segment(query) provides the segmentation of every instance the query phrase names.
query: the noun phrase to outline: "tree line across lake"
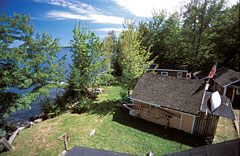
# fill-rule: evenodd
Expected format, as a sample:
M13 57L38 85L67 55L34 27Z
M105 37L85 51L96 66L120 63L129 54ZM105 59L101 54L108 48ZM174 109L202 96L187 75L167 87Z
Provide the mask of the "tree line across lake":
M175 13L168 16L164 11L154 12L152 17L138 23L125 20L124 27L118 38L113 30L109 32L107 36L102 42L94 32L76 22L73 31L73 37L70 43L73 64L72 64L68 75L66 78L66 71L64 66L65 56L57 60L57 55L61 49L58 39L54 39L46 33L38 33L34 36L34 29L29 17L25 14L16 14L12 17L8 17L4 12L0 17L0 76L1 80L0 85L0 119L18 109L29 108L31 103L37 100L40 96L44 96L46 105L43 108L50 116L59 113L67 108L70 104L75 103L74 111L81 112L91 108L91 103L98 97L93 92L89 93L89 88L96 88L103 85L108 85L116 82L122 86L122 96L127 96L135 85L138 79L152 63L167 64L187 64L190 70L194 71L211 67L218 59L218 64L226 66L239 71L240 54L239 27L239 3L231 7L227 7L226 0L193 0L181 9L180 13ZM66 92L64 96L60 96L53 102L49 97L49 92L55 88L64 88ZM21 95L10 91L12 87L19 89L27 89L32 88L30 92ZM10 46L17 41L19 41L19 46L12 47ZM64 81L68 83L60 83Z

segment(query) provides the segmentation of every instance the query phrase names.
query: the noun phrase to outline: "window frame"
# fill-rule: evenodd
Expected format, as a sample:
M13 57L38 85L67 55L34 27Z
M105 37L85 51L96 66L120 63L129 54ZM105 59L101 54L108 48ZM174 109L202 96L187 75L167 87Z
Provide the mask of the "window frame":
M181 72L177 72L177 76L178 78L182 78L183 73ZM179 76L180 73L181 76Z
M162 70L161 75L162 76L168 76L168 72L163 72Z
M173 116L167 113L165 113L164 117L168 119L173 119Z

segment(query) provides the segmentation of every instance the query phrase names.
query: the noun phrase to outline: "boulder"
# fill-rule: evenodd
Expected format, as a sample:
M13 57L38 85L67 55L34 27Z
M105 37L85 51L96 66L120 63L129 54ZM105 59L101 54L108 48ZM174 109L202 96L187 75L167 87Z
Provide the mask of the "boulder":
M35 124L32 122L27 122L26 127L27 128L31 127Z
M33 116L29 118L29 121L33 122L35 118Z
M41 118L34 120L34 123L39 123L43 121L43 119Z

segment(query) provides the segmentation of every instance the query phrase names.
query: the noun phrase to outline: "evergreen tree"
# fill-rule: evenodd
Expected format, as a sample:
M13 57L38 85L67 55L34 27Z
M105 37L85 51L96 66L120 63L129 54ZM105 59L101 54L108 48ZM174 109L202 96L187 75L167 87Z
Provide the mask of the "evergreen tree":
M18 14L14 14L13 18L8 17L4 14L0 18L0 28L1 32L0 39L0 78L1 76L0 93L1 104L0 107L0 117L8 115L18 109L26 108L30 108L30 104L38 99L42 95L46 97L50 103L48 92L53 88L63 87L57 82L62 82L64 77L63 70L61 66L64 61L63 57L59 62L56 55L60 51L60 47L57 39L52 40L50 36L45 33L41 35L39 34L34 38L32 37L33 33L33 26L30 21L30 16L31 15L27 16L23 13L22 15ZM26 93L20 95L20 94L12 91L13 87L18 90L26 89L31 91ZM20 45L16 45L16 41L18 41Z
M22 15L16 14L11 18L6 16L5 11L0 17L0 60L0 102L1 100L0 109L0 119L5 115L9 115L12 111L13 112L17 109L25 108L29 105L22 105L15 102L21 96L14 92L9 91L9 88L13 87L17 87L20 83L18 75L16 76L19 72L19 66L20 62L23 62L24 54L26 48L25 44L29 41L31 37L30 37L33 33L33 27L30 22L30 16L27 16L23 13ZM22 43L22 46L10 48L16 40Z
M63 65L65 61L65 56L57 60L57 53L59 53L61 49L58 43L58 39L53 40L50 36L45 33L41 34L37 33L36 38L30 40L27 45L26 54L25 52L26 57L23 63L24 66L19 68L19 72L17 73L17 77L19 77L19 81L22 83L18 85L19 90L20 89L33 88L31 91L23 95L17 102L23 104L29 104L37 100L41 96L43 96L49 106L51 104L51 100L49 97L49 93L52 89L63 88L66 86L63 84L65 77L64 67Z
M89 99L88 88L92 88L94 90L101 84L105 81L107 76L112 74L105 68L108 62L106 56L105 52L103 49L103 44L98 37L85 26L81 27L81 25L76 23L73 31L74 33L73 40L71 40L71 48L73 64L71 67L71 70L68 82L69 84L69 91L74 92L75 96L78 101L83 101ZM82 103L78 106L80 109L84 107L84 102L80 102ZM97 96L93 93L90 97L94 98ZM89 104L86 104L88 108L89 108Z
M118 50L118 45L117 38L114 32L115 31L110 31L109 30L108 35L104 40L103 43L104 41L104 51L106 52L105 56L107 59L107 67L105 67L111 70L112 70L112 74L115 76L118 76L120 72L118 66L119 68L117 60Z

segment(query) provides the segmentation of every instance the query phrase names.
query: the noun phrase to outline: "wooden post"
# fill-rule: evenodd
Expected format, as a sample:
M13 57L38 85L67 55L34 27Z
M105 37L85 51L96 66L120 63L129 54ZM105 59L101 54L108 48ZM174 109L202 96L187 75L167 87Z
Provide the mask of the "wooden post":
M8 143L9 141L9 145L10 143L11 145L14 140L19 131L19 129L17 129L11 136L11 138L10 136Z
M233 104L235 93L235 88L233 88L232 96L231 101Z
M68 148L66 135L64 135L64 142L65 150L68 151Z
M182 130L182 125L183 113L181 113L180 123L179 130Z
M65 131L65 133L61 135L61 136L56 139L63 141L64 141L65 150L68 151L67 138L67 133ZM63 139L60 138L63 137Z
M8 150L13 150L15 148L4 138L3 138L0 140L7 149Z

